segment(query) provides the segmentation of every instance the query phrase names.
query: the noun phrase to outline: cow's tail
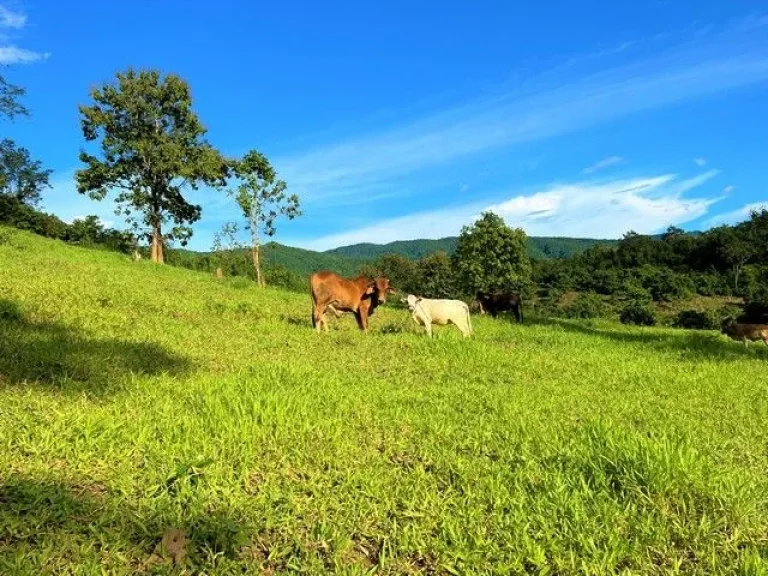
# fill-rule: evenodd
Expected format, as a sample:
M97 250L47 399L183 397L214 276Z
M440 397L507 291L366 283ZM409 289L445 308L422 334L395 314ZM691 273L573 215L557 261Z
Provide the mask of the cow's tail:
M465 305L465 310L467 322L467 326L469 331L469 335L473 333L470 310L468 305Z
M519 306L520 323L523 323L523 300L521 297L519 300Z

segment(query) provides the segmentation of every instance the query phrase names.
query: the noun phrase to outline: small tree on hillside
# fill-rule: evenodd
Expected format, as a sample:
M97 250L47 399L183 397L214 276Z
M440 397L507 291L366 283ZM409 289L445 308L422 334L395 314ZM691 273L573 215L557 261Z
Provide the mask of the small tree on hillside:
M40 161L32 160L28 150L22 147L17 147L11 139L3 139L0 143L0 193L11 196L28 205L35 206L40 202L42 189L50 188L49 177L53 171L49 169L42 169Z
M221 230L215 233L212 248L215 258L217 267L227 272L231 272L232 264L235 260L237 256L236 251L242 248L242 246L237 239L238 227L235 222L228 222L223 225Z
M110 190L117 190L118 214L123 214L136 231L146 225L151 245L151 261L164 263L164 242L178 240L184 246L193 232L188 225L197 221L201 215L201 206L188 203L181 193L185 187L196 189L200 184L224 186L228 175L228 165L219 153L203 139L206 130L192 109L191 93L188 84L175 74L162 77L156 70L129 71L116 74L117 84L106 84L92 91L93 106L80 106L83 135L88 142L99 139L103 160L82 151L79 159L87 165L76 173L78 192L102 201ZM170 218L174 225L170 232L163 232L163 226Z
M508 227L501 217L491 212L484 212L472 226L464 226L459 237L456 250L453 257L454 267L464 290L473 296L478 290L489 291L524 290L530 281L532 267L527 252L527 237L522 229Z
M233 170L240 183L231 193L235 198L246 220L246 226L251 238L251 253L255 276L258 286L264 287L265 283L261 268L260 258L261 238L262 233L272 237L276 232L275 222L281 214L291 219L301 215L298 196L294 194L289 196L286 193L286 183L276 178L276 173L265 156L256 151L250 151L241 160L234 163Z

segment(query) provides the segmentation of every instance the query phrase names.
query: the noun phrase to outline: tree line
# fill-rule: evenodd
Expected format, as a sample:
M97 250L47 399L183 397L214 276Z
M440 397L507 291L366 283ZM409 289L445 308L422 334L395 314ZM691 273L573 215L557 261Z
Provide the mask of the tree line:
M50 187L50 172L26 150L8 139L0 140L0 221L62 240L128 251L145 244L150 261L162 264L170 257L170 263L196 269L220 269L231 275L251 275L260 287L270 281L294 289L306 289L306 279L283 267L262 265L262 238L275 236L277 219L301 216L299 197L287 192L287 185L263 154L253 149L240 158L227 157L206 140L207 130L193 109L190 87L181 77L152 70L128 70L90 92L91 103L79 106L82 132L87 146L78 155L83 166L75 173L78 193L100 201L113 194L118 214L124 216L130 230L120 231L105 228L94 215L69 224L37 210L43 190ZM386 275L398 289L428 297L472 299L478 291L516 291L544 304L558 301L566 291L581 294L568 313L589 317L600 304L600 297L620 298L625 304L622 315L628 322L649 323L647 303L678 301L695 295L740 297L749 302L768 303L768 210L751 212L749 219L733 226L723 225L699 234L688 234L673 226L658 238L630 231L614 245L597 244L577 255L556 259L530 258L524 230L507 226L500 216L488 211L461 231L452 254L440 251L414 259L394 254L383 254L361 267L360 273ZM211 255L199 255L169 248L175 244L185 247L203 210L185 196L203 185L232 197L240 220L227 222L215 237ZM0 117L10 120L30 114L21 102L26 91L0 78ZM241 225L249 241L240 243Z

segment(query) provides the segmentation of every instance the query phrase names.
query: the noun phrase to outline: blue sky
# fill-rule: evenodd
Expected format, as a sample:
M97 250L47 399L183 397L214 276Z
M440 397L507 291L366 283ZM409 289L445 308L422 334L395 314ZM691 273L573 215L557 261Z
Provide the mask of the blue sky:
M87 103L89 89L131 65L181 74L192 86L195 109L209 130L208 139L229 156L255 148L266 154L302 202L304 216L278 225L277 242L323 250L343 244L452 236L489 207L532 235L614 238L629 230L651 234L672 225L694 230L745 219L750 208L768 204L768 10L764 2L712 3L664 0L631 3L605 2L416 2L252 3L222 0L214 4L177 0L127 2L0 0L0 62L8 79L27 88L32 117L4 124L2 128L53 170L53 189L44 195L44 208L66 219L92 214L120 226L110 202L95 203L76 193L72 178L83 142L77 105ZM204 207L190 247L209 250L214 232L238 215L233 201L219 191L201 190L187 196Z

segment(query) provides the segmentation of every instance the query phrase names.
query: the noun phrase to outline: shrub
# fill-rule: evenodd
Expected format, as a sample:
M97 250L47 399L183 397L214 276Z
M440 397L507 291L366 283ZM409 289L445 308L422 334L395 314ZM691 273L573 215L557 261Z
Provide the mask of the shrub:
M652 326L656 324L656 316L654 311L649 305L638 302L632 302L623 308L620 313L620 321L625 324L631 324L645 326Z
M588 292L579 294L575 300L569 305L563 308L563 312L566 317L571 318L588 319L601 317L607 315L607 306L603 300L597 294Z
M698 330L719 330L721 319L714 311L706 311L686 310L678 313L672 323L673 327Z

